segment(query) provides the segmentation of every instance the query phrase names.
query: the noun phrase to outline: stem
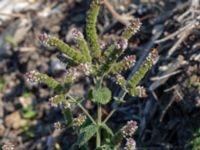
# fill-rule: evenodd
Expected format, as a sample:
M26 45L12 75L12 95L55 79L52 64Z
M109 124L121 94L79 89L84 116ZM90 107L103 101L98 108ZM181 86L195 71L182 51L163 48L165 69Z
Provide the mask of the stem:
M118 107L118 106L112 110L103 122L105 124L111 117L116 111ZM124 92L121 98L122 99L124 99L125 95L126 97L127 92Z
M97 113L98 117L97 122L98 127L96 141L96 146L97 148L101 146L101 129L102 115L102 108L100 103L97 103ZM100 88L103 80L103 77L101 77L98 81L97 79L96 87L97 89Z
M100 103L96 104L99 106L97 106L98 108L97 112L98 110L98 119L97 123L98 125L97 138L96 140L97 144L96 146L99 147L101 146L101 117L102 119L101 115L102 116L101 112L102 112L101 104Z
M78 102L77 101L75 98L70 95L67 95L72 101L78 105L78 106L86 115L91 121L94 125L95 124L97 123L95 121L85 108L82 106L83 105Z

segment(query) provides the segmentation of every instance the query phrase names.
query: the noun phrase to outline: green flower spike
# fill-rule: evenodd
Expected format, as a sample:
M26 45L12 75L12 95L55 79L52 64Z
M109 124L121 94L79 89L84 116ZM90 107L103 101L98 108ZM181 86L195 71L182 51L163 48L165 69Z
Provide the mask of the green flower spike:
M89 49L87 43L84 38L83 34L78 30L75 28L72 30L72 33L74 40L78 43L81 53L87 58L88 62L91 62L91 58Z
M51 77L48 76L48 75L37 72L35 70L28 72L27 74L26 72L27 81L32 82L30 83L34 83L41 82L45 84L57 92L61 91L63 87L62 86L60 83Z
M116 42L115 47L116 49L110 54L111 55L107 57L105 64L101 65L99 70L98 75L101 76L107 74L111 71L111 68L116 61L118 57L122 54L127 47L128 45L127 40L123 38L121 38Z
M137 85L143 78L147 72L152 66L156 60L158 56L158 54L157 49L152 49L150 53L139 69L137 71L132 77L128 83L132 88L135 88Z
M143 98L143 97L147 97L146 89L145 88L141 86L137 86L136 88L132 88L128 90L128 93L132 95L133 96L137 96Z
M90 7L87 14L87 20L86 29L87 41L89 45L90 51L91 56L94 58L99 58L101 54L100 47L98 39L97 30L96 32L96 27L97 17L99 13L101 2L101 0L92 0Z
M61 102L65 100L65 98L64 94L59 94L61 95L57 95L55 96L50 98L49 101L49 105L55 107L57 107L60 103L61 105Z
M136 18L131 20L130 19L130 24L124 31L122 36L127 39L131 38L130 37L138 32L142 24L138 18Z
M134 67L134 65L136 61L136 56L135 55L132 55L124 57L124 59L117 63L113 64L112 69L113 70L111 70L113 74L121 73L124 69L125 70L130 69L133 65Z
M43 34L39 36L39 39L43 44L53 46L55 47L68 56L75 62L79 64L80 63L84 63L90 61L86 59L86 57L76 50L70 47L70 46L59 39L55 37L48 36L47 34Z

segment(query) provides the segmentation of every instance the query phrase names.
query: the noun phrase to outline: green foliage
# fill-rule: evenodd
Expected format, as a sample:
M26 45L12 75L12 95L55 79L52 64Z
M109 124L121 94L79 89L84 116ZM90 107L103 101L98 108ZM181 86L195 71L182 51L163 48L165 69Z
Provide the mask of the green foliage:
M115 133L115 134L111 139L111 143L113 147L114 147L121 143L123 139L123 134L121 130L119 130L119 131Z
M93 124L92 125L86 126L86 127L81 129L80 132L79 139L78 140L79 146L83 146L85 144L94 136L97 131L98 126Z
M33 111L33 107L30 105L22 109L22 117L26 119L34 119L37 115L37 113L34 109Z
M107 144L103 145L102 146L97 148L96 150L113 150L113 148L109 145L105 145Z
M36 134L35 132L29 124L25 124L27 125L23 125L21 128L23 133L24 134L29 137L33 138Z
M196 132L194 136L194 137L191 142L192 148L191 150L198 150L200 146L200 127Z
M111 92L108 88L100 88L96 90L93 90L92 94L93 96L94 101L98 102L102 104L107 104L111 99L111 95L112 97Z

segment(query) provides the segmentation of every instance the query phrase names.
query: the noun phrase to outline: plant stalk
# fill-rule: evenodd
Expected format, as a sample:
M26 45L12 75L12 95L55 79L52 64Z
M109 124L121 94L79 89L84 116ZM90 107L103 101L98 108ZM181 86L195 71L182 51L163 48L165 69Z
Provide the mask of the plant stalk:
M97 136L96 143L96 147L100 147L101 145L101 124L102 112L101 114L102 110L101 105L99 102L97 108L98 106L98 111L97 109L98 113L98 122L97 120L98 127Z
M82 106L83 105L78 102L77 101L75 98L69 95L68 96L72 101L78 105L78 106L86 115L91 121L94 125L95 124L97 123L95 121L85 108Z

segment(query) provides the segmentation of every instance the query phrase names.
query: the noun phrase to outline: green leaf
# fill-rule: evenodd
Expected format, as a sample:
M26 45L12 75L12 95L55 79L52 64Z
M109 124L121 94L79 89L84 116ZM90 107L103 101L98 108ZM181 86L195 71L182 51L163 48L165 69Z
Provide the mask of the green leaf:
M112 97L111 92L108 88L99 88L101 89L94 90L92 94L95 101L96 101L102 104L107 104L111 99L111 95Z
M66 122L68 125L72 123L73 119L72 113L70 109L68 108L63 108L63 110L64 118Z
M101 125L102 129L103 129L109 134L112 136L114 135L111 129L110 130L110 126L109 128L106 124L103 124Z
M123 134L120 129L117 133L114 133L116 134L112 137L111 142L113 146L115 146L121 143L123 139Z
M111 140L113 136L114 135L112 131L106 124L102 124L101 127L103 131L102 134L103 132L103 139L104 139L106 144L110 144L111 142Z
M97 131L97 127L98 129L97 125L91 124L93 125L86 126L86 127L81 129L80 131L80 135L78 140L79 146L79 147L87 143Z
M17 41L14 39L15 38L10 35L6 35L5 40L11 44L15 47L19 46L18 45Z

